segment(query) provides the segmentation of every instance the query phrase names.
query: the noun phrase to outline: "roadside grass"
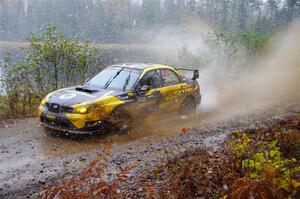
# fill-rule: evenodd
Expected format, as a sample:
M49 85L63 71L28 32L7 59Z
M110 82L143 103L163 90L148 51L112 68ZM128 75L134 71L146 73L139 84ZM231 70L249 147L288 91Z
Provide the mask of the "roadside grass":
M111 146L106 146L103 154L100 158L93 161L88 168L70 179L63 179L59 184L47 187L41 192L40 197L45 199L58 197L63 198L168 198L176 199L191 198L224 198L237 199L250 198L263 199L299 198L300 182L300 116L294 116L266 129L251 129L243 131L233 132L226 140L220 149L214 151L207 149L196 149L192 151L185 152L179 156L156 165L152 171L145 171L140 175L127 178L134 167L121 168L112 182L108 182L104 179L104 175L108 162Z
M20 119L22 118L36 116L37 114L37 109L41 100L41 97L31 94L24 96L26 95L21 95L17 96L15 96L19 94L15 93L14 94L6 95L0 95L0 120L4 122L11 119ZM1 122L0 125L1 127Z
M299 197L300 183L300 164L299 160L300 154L300 117L298 116L276 125L268 129L262 129L258 130L252 129L244 131L235 132L225 141L223 149L213 152L198 150L172 160L158 167L147 176L152 179L154 190L157 190L153 198L186 198L230 198L234 199L253 198L259 199L262 198L295 198Z

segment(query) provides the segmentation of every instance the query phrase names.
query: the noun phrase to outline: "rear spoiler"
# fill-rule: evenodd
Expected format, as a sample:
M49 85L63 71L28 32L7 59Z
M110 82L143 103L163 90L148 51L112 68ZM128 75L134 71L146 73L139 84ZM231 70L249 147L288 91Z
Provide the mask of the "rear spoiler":
M195 80L199 78L199 70L197 69L189 69L178 67L173 67L177 70L188 71L192 71L193 73L192 81L193 80Z

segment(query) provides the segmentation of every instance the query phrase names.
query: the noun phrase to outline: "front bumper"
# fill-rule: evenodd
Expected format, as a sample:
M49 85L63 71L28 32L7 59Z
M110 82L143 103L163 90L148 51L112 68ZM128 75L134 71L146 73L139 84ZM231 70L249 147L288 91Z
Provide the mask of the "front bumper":
M99 121L87 122L85 126L86 127L80 128L81 129L75 127L72 123L67 117L67 116L61 113L50 113L46 111L43 111L40 115L40 119L41 125L51 129L75 134L88 134L98 132L102 130L103 130L104 125L104 121Z

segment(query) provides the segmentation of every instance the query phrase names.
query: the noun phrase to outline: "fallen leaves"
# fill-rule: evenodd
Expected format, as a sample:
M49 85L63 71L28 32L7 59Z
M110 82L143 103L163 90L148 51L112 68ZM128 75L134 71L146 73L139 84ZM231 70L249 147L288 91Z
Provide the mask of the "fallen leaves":
M300 150L293 147L300 144L299 118L294 118L283 123L274 126L268 129L254 129L244 132L239 132L231 135L224 144L218 151L198 149L194 151L185 151L181 153L175 158L166 160L159 163L150 171L146 171L138 176L128 177L133 167L120 167L115 179L111 183L107 183L103 178L104 169L107 166L112 145L104 145L104 151L83 172L72 178L67 180L63 180L60 184L46 188L42 194L42 198L52 198L56 196L63 198L150 198L231 198L239 199L246 198L275 198L288 196L288 193L277 188L273 183L270 176L260 180L248 178L248 174L242 167L242 161L245 155L249 155L246 150L250 147L253 153L258 153L265 149L265 146L272 146L272 140L277 139L280 150L283 150L283 155L297 157ZM231 149L229 143L233 141L243 143L243 151L242 155L238 157ZM246 133L251 141L244 142L237 136L242 136ZM187 134L191 129L184 127L180 129L180 134ZM299 164L298 160L294 157L295 163ZM268 155L274 156L273 152Z
M189 128L186 128L184 127L180 129L181 134L185 134L189 132Z

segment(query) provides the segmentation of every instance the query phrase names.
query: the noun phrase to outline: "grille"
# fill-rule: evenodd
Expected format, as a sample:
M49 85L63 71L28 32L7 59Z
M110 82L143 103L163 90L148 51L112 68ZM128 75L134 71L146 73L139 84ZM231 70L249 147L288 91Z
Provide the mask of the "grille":
M70 113L74 110L73 109L72 107L62 106L56 103L46 103L46 105L45 105L49 112L56 113Z
M64 120L58 119L54 120L50 120L46 118L42 118L42 120L41 121L49 125L68 128L73 128L73 127L70 123L70 122Z
M58 104L53 103L51 104L50 105L48 109L50 112L56 113L60 113L60 105Z
M60 109L61 112L64 113L70 113L74 110L73 109L72 107L61 106Z

